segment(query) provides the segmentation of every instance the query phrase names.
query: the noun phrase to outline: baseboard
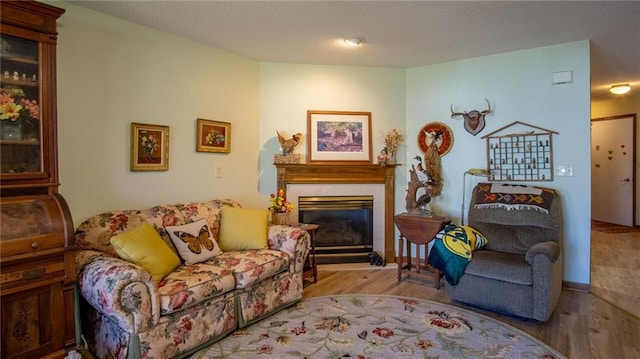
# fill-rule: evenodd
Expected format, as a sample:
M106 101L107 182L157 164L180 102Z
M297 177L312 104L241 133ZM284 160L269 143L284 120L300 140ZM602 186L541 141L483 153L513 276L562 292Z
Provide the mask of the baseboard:
M333 271L359 270L389 269L397 269L397 263L390 263L383 267L383 266L370 265L369 263L344 263L342 264L318 264L318 270Z
M573 290L585 292L590 292L590 284L586 283L580 283L576 282L566 281L563 280L562 284L563 288L565 288L569 290Z

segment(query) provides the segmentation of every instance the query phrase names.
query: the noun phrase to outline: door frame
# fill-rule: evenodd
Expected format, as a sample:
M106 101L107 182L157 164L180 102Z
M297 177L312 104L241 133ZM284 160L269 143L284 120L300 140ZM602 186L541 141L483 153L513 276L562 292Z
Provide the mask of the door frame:
M620 115L598 118L591 119L591 123L599 121L615 120L632 117L632 128L633 132L632 141L632 162L633 168L631 176L632 186L632 227L638 227L638 221L636 221L636 209L638 200L636 190L636 173L638 170L636 163L636 143L638 134L636 126L637 114L634 113L630 114ZM593 183L590 184L593 186ZM590 169L590 171L594 169Z

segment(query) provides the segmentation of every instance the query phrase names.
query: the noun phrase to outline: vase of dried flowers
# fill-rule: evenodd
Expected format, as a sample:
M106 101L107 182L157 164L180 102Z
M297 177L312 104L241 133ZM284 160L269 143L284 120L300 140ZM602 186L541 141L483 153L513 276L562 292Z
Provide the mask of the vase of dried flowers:
M403 139L403 136L395 128L385 134L384 138L387 154L386 161L387 165L391 165L396 163L396 155L399 144Z

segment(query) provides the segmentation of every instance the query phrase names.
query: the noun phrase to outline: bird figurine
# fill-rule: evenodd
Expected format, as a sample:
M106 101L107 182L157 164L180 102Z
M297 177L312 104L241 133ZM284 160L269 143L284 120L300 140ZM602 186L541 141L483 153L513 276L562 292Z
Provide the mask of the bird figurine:
M415 156L414 159L418 161L418 164L416 168L418 177L421 182L428 182L430 178L428 172L424 169L422 159L420 156Z
M285 139L285 137L283 136L277 131L278 140L282 149L283 156L284 155L288 155L292 154L294 148L299 144L301 139L303 135L301 133L297 133L293 135L291 139Z
M420 212L427 214L429 214L430 210L429 211L428 205L431 201L432 197L429 192L428 189L427 191L416 199L416 205Z

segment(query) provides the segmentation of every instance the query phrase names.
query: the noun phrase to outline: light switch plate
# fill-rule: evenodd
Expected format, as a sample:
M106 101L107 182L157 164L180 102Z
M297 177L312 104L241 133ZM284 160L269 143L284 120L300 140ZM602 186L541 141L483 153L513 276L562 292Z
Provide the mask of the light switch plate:
M567 165L557 165L555 168L555 175L558 176L573 176L573 166Z

